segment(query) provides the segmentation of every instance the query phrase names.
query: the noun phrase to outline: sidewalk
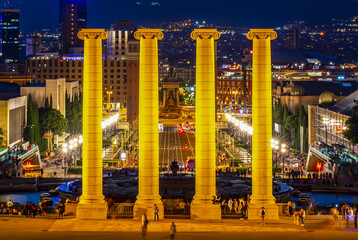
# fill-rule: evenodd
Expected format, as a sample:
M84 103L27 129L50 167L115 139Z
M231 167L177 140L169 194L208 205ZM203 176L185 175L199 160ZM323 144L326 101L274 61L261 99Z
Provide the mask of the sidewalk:
M217 232L297 232L320 231L333 231L340 230L333 225L329 216L319 216L321 217L308 218L306 220L306 224L304 227L298 226L294 226L292 218L287 217L281 218L276 221L269 221L263 226L260 225L258 221L254 221L231 219L227 219L215 221L206 221L183 219L165 219L157 222L149 221L148 228L148 232L159 232L157 233L167 232L172 222L174 221L177 227L177 232L188 232L192 233ZM65 219L57 220L52 226L49 231L55 231L59 232L66 231L76 231L80 232L84 231L103 232L141 232L141 220L125 219L103 220L77 220L73 218L71 219Z

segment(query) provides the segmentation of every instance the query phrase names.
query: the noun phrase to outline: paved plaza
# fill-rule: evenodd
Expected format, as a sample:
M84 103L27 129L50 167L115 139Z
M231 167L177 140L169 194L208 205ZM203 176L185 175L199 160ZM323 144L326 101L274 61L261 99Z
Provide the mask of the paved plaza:
M338 227L334 225L330 218L326 216L308 216L304 227L297 227L292 224L292 219L287 217L281 218L277 221L270 221L264 226L260 226L258 222L252 221L233 219L226 219L218 221L198 221L183 219L167 219L156 222L150 221L148 227L148 234L146 239L170 239L169 232L170 225L173 220L177 226L176 239L269 239L278 239L282 238L293 239L357 239L358 233L353 227L353 222L347 230L343 221ZM51 216L47 217L29 218L14 216L0 216L0 239L52 239L50 240L62 239L143 239L141 232L141 224L139 220L126 219L104 220L77 220L68 216L64 219L57 219Z

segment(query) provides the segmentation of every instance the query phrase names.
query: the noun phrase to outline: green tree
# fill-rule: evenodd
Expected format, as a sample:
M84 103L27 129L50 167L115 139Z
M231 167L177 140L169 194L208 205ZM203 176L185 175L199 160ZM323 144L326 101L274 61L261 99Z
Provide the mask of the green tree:
M46 97L45 100L45 109L51 108L50 107L50 105L48 97Z
M52 94L50 97L50 101L49 108L53 108L53 103Z
M67 130L67 120L61 113L61 112L56 109L48 108L41 108L39 109L40 115L40 121L41 133L43 134L48 131L50 131L55 135L60 135L65 131Z
M344 132L344 137L347 138L355 147L358 143L358 108L357 103L355 107L353 107L351 116L348 118L345 124L346 125L346 129Z
M0 128L0 147L3 146L4 136L3 128L1 126Z
M44 151L46 148L46 144L42 136L40 128L39 119L39 110L37 105L34 101L33 103L31 95L32 94L28 95L27 112L27 124L25 127L25 131L24 136L25 140L30 142L30 144L37 144L40 150L40 151Z
M284 112L283 107L280 101L280 99L278 99L278 100L275 104L274 110L273 117L274 122L281 125L283 124L283 114Z
M288 106L285 104L283 107L283 120L282 118L283 122L283 125L285 125L287 119L290 115L290 113L288 109Z
M291 133L291 137L290 135L291 143L293 140L295 148L297 149L296 132L297 132L298 124L298 115L292 115L288 117L287 118L284 127L287 130Z
M73 97L72 102L69 97L69 96L66 95L66 117L68 121L68 132L74 134L78 134L82 133L82 114L83 110L82 105L82 95L77 95Z

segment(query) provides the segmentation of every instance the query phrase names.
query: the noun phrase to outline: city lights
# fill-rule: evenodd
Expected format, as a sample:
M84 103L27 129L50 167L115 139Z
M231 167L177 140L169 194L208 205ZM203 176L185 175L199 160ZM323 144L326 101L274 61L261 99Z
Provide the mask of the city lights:
M101 124L102 129L104 129L110 126L118 121L119 115L118 113L114 115L107 119L102 121Z
M250 135L252 135L254 130L252 126L249 125L245 122L241 120L236 119L236 118L231 116L230 114L226 114L225 116L228 121L232 123L242 131Z

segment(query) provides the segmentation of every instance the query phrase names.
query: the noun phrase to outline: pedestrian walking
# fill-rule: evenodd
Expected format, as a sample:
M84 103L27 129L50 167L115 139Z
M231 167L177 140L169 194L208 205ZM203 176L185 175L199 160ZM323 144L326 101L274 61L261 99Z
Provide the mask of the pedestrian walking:
M159 221L159 210L156 204L155 203L153 209L154 217L154 221Z
M148 223L147 215L145 214L143 214L142 217L142 233L143 237L145 237L147 233L148 227L147 229Z
M300 216L299 214L301 221L301 226L304 226L305 213L306 214L304 209L302 208L300 211Z
M176 232L176 226L174 222L172 222L172 224L170 228L171 236L170 234L170 239L173 240L174 240Z
M262 209L260 211L260 221L261 219L260 223L261 225L265 225L265 218L266 212L264 207L262 207Z
M297 226L298 226L299 222L299 220L300 212L298 211L294 211L293 213L293 217L294 225Z

